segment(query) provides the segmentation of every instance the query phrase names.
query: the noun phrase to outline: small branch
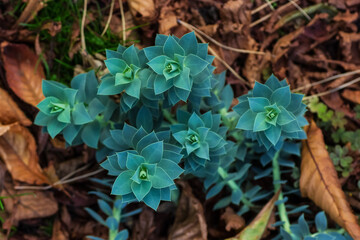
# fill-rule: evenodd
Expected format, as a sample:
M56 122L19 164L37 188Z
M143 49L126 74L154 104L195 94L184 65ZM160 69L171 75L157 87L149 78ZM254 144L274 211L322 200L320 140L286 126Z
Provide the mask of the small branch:
M296 92L297 92L302 90L308 88L318 85L334 80L339 79L337 78L353 75L359 73L360 73L360 70L354 70L356 71L352 71L335 75L319 81L309 84L307 84L301 87L297 88L291 91Z
M289 2L293 4L307 19L308 20L309 20L310 22L311 18L304 10L304 9L301 8L297 3L292 0L289 0Z
M69 176L74 174L74 171L73 173L71 173L51 185L45 186L15 186L15 189L20 190L25 190L23 189L30 190L47 190L52 188L57 185L65 184L73 182L89 177L97 174L105 170L103 169L98 169L98 170L91 172L66 180ZM79 169L75 171L76 173L77 172L81 171ZM80 169L82 169L81 167Z
M209 41L222 48L236 52L250 54L254 54L263 55L267 54L265 52L250 50L235 48L228 46L225 45L219 42L211 37L201 30L190 24L182 21L180 20L178 20L179 23L186 27L191 29L196 32L197 32L208 39Z
M247 86L250 87L251 87L251 84L242 77L228 64L221 58L220 58L214 50L209 46L208 48L211 54L213 55L236 77ZM206 42L202 37L202 36L197 33L195 29L191 25L181 21L182 20L178 20L178 22L187 28L191 31L194 31L197 37L204 43Z
M119 0L120 10L122 22L122 28L123 40L123 44L125 47L126 37L126 23L124 11L123 7L123 3L122 0Z
M87 2L89 1L85 0L84 1L84 9L82 18L81 27L81 41L82 51L85 52L86 50L86 45L84 31L85 22L86 18L87 10Z
M108 28L112 18L114 5L115 1L116 0L112 0L110 8L109 16L106 23L105 27L102 33L101 34L102 37L106 32Z
M279 182L281 179L280 166L278 160L280 152L281 151L277 151L273 158L272 162L273 168L273 175L274 189L275 193L281 188L281 184ZM287 215L286 208L284 203L280 203L278 206L279 215L282 222L283 220L284 224L284 229L289 233L291 233L290 226L290 222ZM278 200L283 200L283 194L281 190L280 190L280 192Z
M349 82L343 84L333 89L316 94L310 96L306 96L302 99L304 100L308 100L315 97L318 97L330 94L334 92L338 91L347 87L358 82L360 82L360 77L358 78L357 78Z
M163 111L164 118L170 122L172 124L176 124L178 123L176 119L173 118L171 113L166 109L161 110Z
M273 6L270 4L275 3L280 0L275 0L271 1L267 0L268 1L264 4L260 6L252 11L251 10L251 15L253 15L257 13L267 7L269 7L269 2L271 7Z

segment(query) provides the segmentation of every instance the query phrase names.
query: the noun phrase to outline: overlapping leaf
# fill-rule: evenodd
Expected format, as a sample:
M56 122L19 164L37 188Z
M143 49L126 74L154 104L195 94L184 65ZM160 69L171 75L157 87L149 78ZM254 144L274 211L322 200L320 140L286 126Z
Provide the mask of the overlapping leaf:
M344 193L341 188L337 173L326 149L321 130L316 125L313 120L308 128L305 129L308 137L308 139L303 141L302 160L301 166L300 189L303 196L312 199L315 203L329 214L332 219L338 223L341 227L345 228L354 239L360 239L360 227L357 222L357 218L353 213L347 201Z
M36 106L40 101L44 99L44 96L42 92L41 82L45 77L44 71L40 62L38 58L35 54L27 45L21 44L16 44L5 42L1 43L1 52L5 70L6 70L6 76L9 86L16 94L19 97L24 101L34 106Z

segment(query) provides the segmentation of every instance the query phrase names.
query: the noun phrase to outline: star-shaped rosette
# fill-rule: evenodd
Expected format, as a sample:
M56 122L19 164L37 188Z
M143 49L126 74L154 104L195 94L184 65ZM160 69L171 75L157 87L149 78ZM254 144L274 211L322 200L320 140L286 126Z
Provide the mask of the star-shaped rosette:
M98 93L100 95L113 95L123 93L120 102L122 110L127 111L131 109L139 100L142 94L142 89L151 73L146 64L148 60L145 55L143 50L140 50L133 45L127 48L119 45L117 51L107 50L106 51L107 60L105 60L105 64L110 73L104 76L99 86ZM150 94L149 98L153 100L153 93L148 91L144 91L143 94L145 97Z
M285 139L303 139L307 137L302 127L308 124L307 120L303 117L306 110L306 105L302 103L303 94L291 93L290 88L285 79L280 81L273 75L263 84L256 82L252 91L246 95L239 98L239 104L233 108L240 116L240 118L236 127L246 131L247 136L258 141L260 145L264 145L268 149L269 149Z
M225 147L226 144L225 137L227 131L227 127L220 127L220 115L216 114L214 115L210 112L200 115L193 113L191 114L178 109L177 114L177 119L179 123L171 126L172 135L175 139L182 147L184 156L185 172L193 174L197 176L203 171L200 170L205 168L208 162L214 161L216 162L220 156L226 154Z
M77 96L77 90L71 89L60 83L53 81L43 80L42 85L43 93L46 98L37 105L37 106L40 111L37 115L34 122L37 125L47 127L43 129L53 138L57 135L64 130L65 127L72 123L72 118L71 114L73 107L74 109L76 94Z
M148 47L144 49L145 54L149 61L147 64L153 71L153 76L148 79L148 87L153 88L156 95L165 93L167 106L172 106L181 101L186 102L193 88L196 84L199 94L205 91L205 95L209 95L210 79L213 68L211 64L214 58L207 54L207 44L199 44L196 39L195 34L192 32L185 35L180 39L174 36L157 35L155 45L157 46Z
M101 165L104 168L109 171L109 175L117 176L112 188L112 194L117 195L122 195L124 202L138 201L142 201L150 207L156 210L161 200L170 201L170 192L176 188L174 181L182 174L183 170L178 164L182 158L181 149L169 143L170 135L168 131L156 133L154 132L148 133L142 128L137 129L126 124L122 130L114 130L111 134L117 138L113 138L117 142L115 143L123 146L127 144L129 150L118 152L108 157Z

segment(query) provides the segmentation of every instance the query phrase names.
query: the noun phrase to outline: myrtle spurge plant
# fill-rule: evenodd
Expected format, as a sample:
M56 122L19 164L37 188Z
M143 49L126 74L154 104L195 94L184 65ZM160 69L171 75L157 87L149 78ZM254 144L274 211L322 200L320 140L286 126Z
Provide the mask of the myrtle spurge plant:
M260 145L264 145L268 149L286 139L303 139L307 136L301 128L309 123L307 121L303 116L306 111L306 105L302 103L303 94L290 93L290 87L285 80L280 81L273 75L263 84L256 82L253 90L246 95L242 96L238 99L240 103L233 109L241 116L236 127L246 131L247 136L258 141Z
M101 167L107 170L108 178L94 180L110 188L108 192L115 200L99 190L94 193L102 199L99 203L101 210L109 217L105 220L91 209L86 210L98 221L109 228L109 239L124 239L128 237L127 232L119 229L120 213L124 205L140 201L156 211L162 201L171 201L179 194L176 186L178 179L198 178L203 184L207 199L217 196L213 209L219 209L233 204L239 216L252 211L258 212L257 201L263 200L278 191L284 182L280 179L281 173L292 171L297 166L288 160L289 155L299 155L299 145L295 140L307 138L302 128L307 122L304 116L307 107L302 102L303 95L292 93L286 80L279 81L273 74L264 84L256 82L254 88L245 95L239 97L239 103L232 109L234 94L231 86L225 83L225 73L215 74L212 64L214 57L208 54L207 44L198 43L193 32L178 38L174 36L157 35L154 46L139 49L135 46L125 47L119 46L116 51L107 50L105 63L108 73L98 79L93 71L76 76L71 82L71 87L55 82L43 80L43 91L46 98L38 105L40 111L34 122L42 127L53 138L61 133L68 146L84 143L97 150L96 156ZM303 211L306 207L285 206L287 198L280 194L277 202L280 220L274 224L282 228L282 236L288 239L297 239L297 229L292 234L286 211L297 213ZM254 181L266 177L272 177L274 189L264 189Z

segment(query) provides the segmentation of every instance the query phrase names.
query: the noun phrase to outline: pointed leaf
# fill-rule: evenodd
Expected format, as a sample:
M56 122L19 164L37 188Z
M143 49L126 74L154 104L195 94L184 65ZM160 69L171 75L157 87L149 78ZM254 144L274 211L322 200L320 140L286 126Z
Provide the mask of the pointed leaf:
M325 145L322 132L316 125L314 121L312 121L309 127L304 128L309 139L303 141L300 183L300 190L303 197L308 197L326 212L327 212L332 219L342 227L346 229L351 236L355 239L360 239L360 226L358 225L357 218L353 213L342 189L334 166L330 158Z
M252 222L236 236L232 238L227 239L230 240L260 240L265 231L270 219L270 217L273 211L273 209L278 198L280 193L280 189L273 197L263 208L258 214Z
M36 55L27 45L23 44L16 44L5 42L1 43L1 44L1 53L3 61L4 68L6 72L6 79L8 83L10 88L14 91L14 93L24 101L34 106L35 106L45 98L42 91L42 81L45 77L44 71L41 63Z

